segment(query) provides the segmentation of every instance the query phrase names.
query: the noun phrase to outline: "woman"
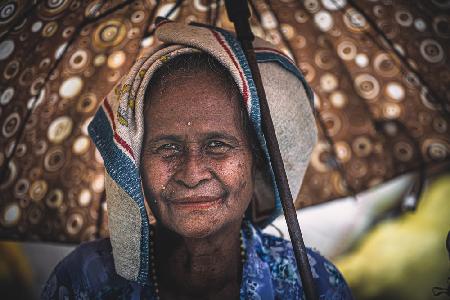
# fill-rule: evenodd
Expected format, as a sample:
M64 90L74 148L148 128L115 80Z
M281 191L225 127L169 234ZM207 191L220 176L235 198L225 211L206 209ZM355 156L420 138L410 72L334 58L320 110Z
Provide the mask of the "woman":
M290 242L263 234L259 230L279 214L281 209L261 128L258 99L249 68L239 44L231 34L220 29L164 22L157 27L156 37L161 43L160 47L137 61L130 72L104 101L89 128L90 134L103 157L107 173L105 179L109 218L110 238L81 245L56 267L43 292L43 298L73 297L77 298L178 299L302 299L303 291ZM300 73L289 59L261 42L256 42L257 56L292 192L297 195L316 137L316 133L310 100L312 96ZM351 299L348 287L336 268L315 252L309 251L309 259L317 288L324 299Z

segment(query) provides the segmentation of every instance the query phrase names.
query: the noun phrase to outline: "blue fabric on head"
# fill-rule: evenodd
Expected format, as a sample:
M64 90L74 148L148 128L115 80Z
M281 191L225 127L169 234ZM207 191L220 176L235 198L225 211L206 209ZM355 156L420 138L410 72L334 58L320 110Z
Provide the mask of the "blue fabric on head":
M148 283L149 227L148 218L144 203L144 197L142 191L141 180L139 171L129 157L128 157L118 148L113 139L113 131L103 108L99 108L88 128L89 134L103 157L110 157L104 161L105 168L111 178L137 203L139 208L141 217L140 261L140 267L137 281L142 284Z

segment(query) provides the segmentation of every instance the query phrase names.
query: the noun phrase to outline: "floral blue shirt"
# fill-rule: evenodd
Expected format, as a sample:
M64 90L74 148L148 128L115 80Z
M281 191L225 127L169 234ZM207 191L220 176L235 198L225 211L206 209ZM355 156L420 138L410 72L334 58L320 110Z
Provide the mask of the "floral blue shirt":
M82 244L58 264L45 285L42 295L42 299L155 299L155 292L152 284L142 285L119 276L115 271L111 245L108 238ZM292 248L289 241L269 235L263 233L249 222L245 221L242 229L246 258L243 268L240 299L264 300L269 299L305 299ZM327 300L352 299L351 293L344 279L337 269L328 261L316 252L308 249L308 257L312 270L312 274L321 300Z

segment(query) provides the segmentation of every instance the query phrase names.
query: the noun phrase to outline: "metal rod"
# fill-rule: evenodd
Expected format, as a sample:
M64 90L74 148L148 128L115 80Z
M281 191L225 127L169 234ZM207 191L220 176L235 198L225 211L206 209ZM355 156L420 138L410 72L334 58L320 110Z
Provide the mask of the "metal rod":
M317 291L315 287L305 246L303 240L287 178L285 171L283 162L270 113L268 104L252 43L254 36L251 31L249 22L250 12L248 6L247 1L238 1L226 0L225 3L229 19L234 23L237 36L241 44L249 64L256 87L260 103L262 125L277 185L279 192L284 213L293 248L305 295L307 300L314 300L319 299Z

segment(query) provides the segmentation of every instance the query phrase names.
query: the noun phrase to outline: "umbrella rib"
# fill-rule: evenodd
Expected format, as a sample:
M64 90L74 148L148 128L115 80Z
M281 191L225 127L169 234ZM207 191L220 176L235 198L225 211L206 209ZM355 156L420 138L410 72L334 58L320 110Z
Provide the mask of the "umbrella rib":
M170 10L170 11L163 17L167 19L171 17L174 12L181 6L184 0L177 0L177 1L174 5ZM157 2L148 20L152 23L152 21L156 14L156 11L159 6L161 1L159 0L157 0ZM153 36L153 35L155 31L155 27L153 26L152 25L152 29L145 34L142 39L145 39L150 37ZM147 28L149 27L148 25Z
M5 160L0 170L0 182L6 179L6 177L8 174L8 167L10 162L14 156L18 145L23 135L26 124L32 113L43 88L47 83L51 75L56 69L58 67L64 56L64 55L79 35L79 34L84 27L101 19L135 1L137 0L128 0L96 16L95 15L99 10L103 4L96 8L90 15L86 17L76 29L61 54L54 62L52 66L46 76L44 80L44 84L40 87L36 94L37 95L31 103L31 107L27 109L23 121L20 125L17 136L15 140L14 145L10 154L5 157Z
M150 12L150 13L146 21L146 23L144 27L144 33L139 44L139 48L137 52L139 56L139 54L143 46L142 43L143 40L148 38L152 36L154 33L154 27L153 25L157 10L158 10L161 3L161 0L157 0L155 5ZM152 28L150 31L150 27L152 27Z
M318 123L323 133L326 140L330 147L332 158L332 163L333 163L332 167L337 170L341 177L346 187L349 191L352 196L355 197L356 192L353 188L348 182L346 172L341 163L338 161L337 156L335 149L335 144L333 140L329 134L326 126L324 121L321 116L320 112L317 111L316 115ZM280 23L278 17L269 0L264 0L265 4L268 6L278 25L277 30L281 37L283 42L288 49L291 54L296 65L298 66L298 58L289 42L284 33L280 28ZM300 1L302 6L304 1Z
M165 18L170 18L175 11L183 4L184 0L177 0L173 7L170 10L166 15Z
M443 109L438 111L443 114L443 116L450 120L450 111L446 108L446 104L442 97L433 89L431 87L424 77L415 70L404 56L401 54L392 41L385 33L376 23L373 19L369 17L365 11L353 0L348 0L348 4L352 6L356 10L365 18L375 32L380 35L383 39L389 46L388 53L390 52L394 53L396 58L407 68L407 70L415 75L419 81L421 85L425 87L429 92L433 98L437 100L440 104ZM376 44L382 49L386 49L373 35L368 32L364 33ZM346 16L350 21L352 17L345 13ZM331 1L336 5L338 5L336 0Z
M95 22L125 7L136 1L137 0L127 0L111 8L96 16L95 17L96 12L88 16L80 25L80 32L82 28L87 25Z

